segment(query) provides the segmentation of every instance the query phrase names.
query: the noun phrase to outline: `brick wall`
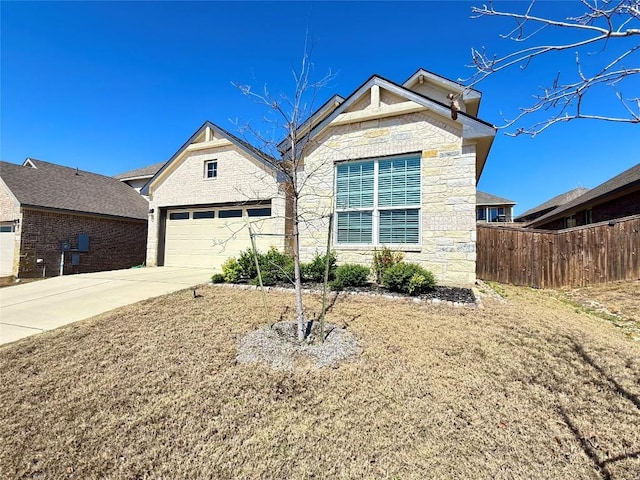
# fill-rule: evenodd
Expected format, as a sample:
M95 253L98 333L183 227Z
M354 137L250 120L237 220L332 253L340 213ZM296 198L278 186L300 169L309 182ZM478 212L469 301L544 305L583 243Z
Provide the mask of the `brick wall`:
M592 207L592 219L591 223L596 223L609 220L633 215L640 214L640 190ZM564 218L575 213L576 222L576 226L586 225L585 218L586 209L581 209L574 212L566 212L563 217L535 227L539 229L559 230L565 228Z
M142 221L109 219L105 217L78 215L27 209L23 209L23 218L21 225L20 276L42 276L42 268L35 263L38 258L43 258L47 276L59 275L62 242L69 242L72 249L78 246L78 233L89 234L89 252L80 254L80 266L71 266L71 253L65 253L64 274L91 272L126 268L144 263L145 259L147 231L147 223Z
M475 283L476 237L475 203L476 187L475 165L476 155L474 145L463 146L462 133L459 125L444 121L438 116L429 112L421 112L377 120L357 122L328 128L319 138L314 139L313 146L305 157L305 171L314 173L307 184L300 201L301 212L314 212L315 219L306 214L307 221L301 228L301 255L304 261L309 259L326 244L327 224L326 216L333 210L333 187L335 163L339 161L362 159L407 153L420 152L422 159L422 237L420 245L390 246L395 250L404 250L406 261L417 262L433 272L441 284L468 285ZM334 245L340 263L352 262L370 265L374 246L368 248Z

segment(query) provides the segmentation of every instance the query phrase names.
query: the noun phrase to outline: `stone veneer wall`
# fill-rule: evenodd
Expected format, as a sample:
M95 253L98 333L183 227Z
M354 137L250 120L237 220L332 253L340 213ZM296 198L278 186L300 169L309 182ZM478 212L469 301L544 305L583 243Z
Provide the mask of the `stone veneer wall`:
M160 208L241 202L259 200L271 200L273 222L272 227L272 234L284 234L285 198L284 192L280 189L273 175L247 158L244 152L233 146L229 146L189 152L177 167L149 196L150 207L155 213L149 217L147 255L147 266L157 266L158 249L160 233ZM204 166L206 161L217 160L217 177L212 179L204 178ZM273 236L271 240L279 245L280 249L284 248L284 237Z
M13 262L13 275L18 274L20 243L20 233L22 221L22 215L19 205L13 196L8 191L4 183L0 179L0 222L14 222L15 230L15 236Z
M301 226L301 257L307 261L326 244L327 216L332 211L335 162L420 152L422 159L422 240L419 246L389 246L395 250L404 251L406 261L417 262L433 272L440 284L469 286L475 282L476 238L475 204L476 184L475 163L476 157L474 145L463 146L460 128L444 122L428 112L331 127L315 140L305 157L305 172L314 172L300 201L301 210L310 220ZM370 265L374 247L358 248L333 244L339 263L353 262Z
M36 266L36 259L41 258L46 269L47 276L58 276L61 254L61 242L69 241L72 248L77 248L77 235L81 233L89 235L89 252L81 253L79 266L71 266L71 253L65 255L64 274L83 273L127 268L144 263L145 257L147 233L147 225L145 221L128 220L86 215L78 215L39 210L23 209L23 219L22 220L19 276L42 276L42 269Z

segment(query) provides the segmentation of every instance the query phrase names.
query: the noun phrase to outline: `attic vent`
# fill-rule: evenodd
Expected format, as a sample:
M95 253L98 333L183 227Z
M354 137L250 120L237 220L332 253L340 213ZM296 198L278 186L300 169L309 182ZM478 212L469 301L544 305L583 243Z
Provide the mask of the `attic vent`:
M37 169L36 165L30 160L32 159L28 159L24 162L23 166L27 166L34 169Z

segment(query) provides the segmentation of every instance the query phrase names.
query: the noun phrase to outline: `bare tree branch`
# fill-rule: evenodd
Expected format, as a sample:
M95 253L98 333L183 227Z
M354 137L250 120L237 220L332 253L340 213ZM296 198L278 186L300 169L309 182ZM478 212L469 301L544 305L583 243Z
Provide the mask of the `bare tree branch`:
M640 75L639 58L640 44L629 45L623 53L606 56L605 51L615 39L617 43L632 37L640 36L640 0L579 0L584 11L579 15L562 19L554 19L532 14L537 1L531 0L524 13L497 10L492 3L478 7L472 7L472 18L491 17L509 18L515 20L516 26L501 37L519 44L529 44L536 41L544 31L555 29L565 30L573 38L565 42L541 43L523 48L500 56L488 54L484 48L472 48L472 68L476 71L471 77L461 80L470 88L482 81L502 71L517 68L524 71L535 60L541 57L547 58L555 52L575 50L575 81L564 81L571 74L556 75L549 86L541 88L543 92L532 97L536 100L532 105L520 108L520 113L512 119L506 119L501 129L516 128L506 134L515 136L523 134L535 136L556 123L582 119L629 123L640 123L640 104L637 87L630 98L621 93L623 81L625 87ZM584 97L590 96L600 86L610 87L613 100L619 103L619 114L585 111ZM578 53L591 45L602 45L597 58L587 51L590 65L605 58L605 65L596 69L596 73L587 74ZM550 116L541 120L536 120L531 127L515 127L525 118L540 111L550 111Z
M319 91L325 87L336 76L331 72L317 80L312 80L314 66L310 59L310 48L305 41L305 48L299 69L292 68L294 88L291 96L284 95L274 96L265 85L261 91L256 91L249 85L233 83L242 94L266 108L270 114L274 114L275 119L268 121L281 132L280 140L266 136L249 125L241 127L242 134L247 140L247 133L251 137L248 141L251 145L258 143L257 147L271 155L264 159L279 173L280 181L284 183L291 203L292 245L292 252L294 260L294 282L296 294L296 304L299 342L305 338L305 314L302 302L302 286L301 282L299 232L301 223L305 222L305 212L300 211L299 202L305 183L319 171L306 169L303 176L303 154L312 139L300 128L311 114Z

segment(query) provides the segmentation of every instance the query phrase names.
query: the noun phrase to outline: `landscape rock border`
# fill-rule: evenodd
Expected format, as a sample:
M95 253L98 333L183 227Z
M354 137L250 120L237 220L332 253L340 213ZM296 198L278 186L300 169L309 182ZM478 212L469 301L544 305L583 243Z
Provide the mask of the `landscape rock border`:
M344 295L363 296L375 298L383 298L388 300L403 301L418 303L437 305L444 305L457 308L465 307L483 309L484 307L482 303L480 294L476 288L470 288L476 301L474 302L457 302L433 298L416 297L399 294L370 292L354 290L328 291L329 295L337 293ZM223 287L250 290L259 290L259 286L244 284L217 283L209 282L208 285L216 287ZM285 292L289 292L293 291L293 287L270 286L264 286L266 292L272 291ZM302 294L322 294L322 289L318 288L302 288Z

